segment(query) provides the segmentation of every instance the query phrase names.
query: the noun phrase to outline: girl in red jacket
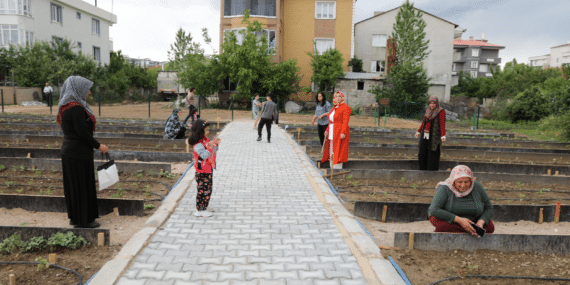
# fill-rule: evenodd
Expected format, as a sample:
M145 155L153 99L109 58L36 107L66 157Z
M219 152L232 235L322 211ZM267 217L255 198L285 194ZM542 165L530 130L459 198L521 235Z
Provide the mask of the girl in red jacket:
M187 141L187 143L193 147L193 154L196 177L197 188L196 207L197 211L193 215L200 217L208 217L212 216L212 212L207 210L212 192L212 187L213 183L212 176L213 171L216 167L216 155L220 139L216 138L213 142L208 139L209 129L209 123L199 119L193 122L191 130L191 134Z
M339 91L334 94L333 101L334 107L328 114L329 124L325 132L325 142L322 160L322 164L330 159L331 167L342 169L342 163L348 161L348 156L349 140L350 136L349 131L349 122L351 113L351 109L345 102L345 95Z

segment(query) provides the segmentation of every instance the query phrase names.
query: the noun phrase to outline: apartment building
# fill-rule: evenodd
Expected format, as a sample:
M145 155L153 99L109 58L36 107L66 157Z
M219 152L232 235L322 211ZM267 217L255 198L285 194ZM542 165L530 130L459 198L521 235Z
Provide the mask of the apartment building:
M454 41L454 45L453 64L452 68L453 74L456 81L458 72L462 71L470 74L473 79L480 76L488 77L492 77L491 69L493 70L502 62L498 52L506 47L490 43L485 39L483 34L481 40L474 40L472 36L467 40L458 39Z
M549 48L551 53L546 55L541 56L529 57L529 64L534 67L551 68L559 68L565 65L570 65L570 41L566 42L568 43Z
M117 22L117 16L109 12L83 1L75 0L0 0L0 46L29 44L38 41L59 41L66 39L75 44L75 50L83 53L104 64L108 64L110 60L109 52L114 48L109 36L109 28Z
M353 55L353 14L355 0L343 0L327 1L305 0L221 0L220 37L220 46L223 41L224 33L230 31L238 31L247 27L242 22L244 11L250 9L250 21L256 20L261 23L264 30L261 36L267 36L269 44L276 48L276 54L272 60L278 62L296 59L302 77L301 86L311 86L312 70L310 64L311 57L306 52L312 52L315 48L320 53L332 48L336 48L343 54L345 71L349 71L348 62Z
M458 25L416 8L414 8L423 12L423 19L426 24L425 32L426 34L425 40L429 40L428 49L430 53L424 61L424 67L427 71L427 75L431 78L431 85L428 92L431 95L436 95L444 102L450 101L450 94L452 83L452 72L453 42L457 32L456 29ZM386 49L387 39L391 37L398 12L400 7L384 12L375 12L372 17L359 22L355 24L355 56L363 60L363 68L365 72L370 72L384 75L385 67Z

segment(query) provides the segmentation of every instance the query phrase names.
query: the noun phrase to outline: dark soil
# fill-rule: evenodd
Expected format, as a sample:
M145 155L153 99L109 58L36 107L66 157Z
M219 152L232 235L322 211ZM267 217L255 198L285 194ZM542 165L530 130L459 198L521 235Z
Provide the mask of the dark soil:
M472 275L515 276L550 277L561 278L570 278L570 257L536 253L528 253L502 252L487 250L468 251L458 250L443 252L418 250L396 249L382 249L381 253L386 259L390 256L394 259L409 279L412 284L429 284L450 277ZM570 284L570 281L541 281L525 279L505 279L462 278L437 284L460 284L464 285L479 284L566 284Z
M83 283L87 282L106 262L114 257L121 248L118 246L110 246L98 247L95 245L89 245L75 250L69 249L55 251L57 258L55 264L65 268L72 269L81 275ZM53 267L45 269L38 270L38 265L30 264L0 264L0 284L9 284L9 275L14 274L16 278L16 284L21 285L73 285L79 283L79 278L74 274L69 271ZM35 262L36 258L47 259L50 252L41 252L7 255L0 255L0 261L28 261Z
M435 193L435 187L437 183L432 181L415 181L406 179L398 180L366 179L355 179L347 177L336 176L331 181L335 187L339 187L339 193L341 197L349 202L360 201L376 201L399 202L422 203L431 203L432 197ZM481 182L493 204L533 205L538 204L542 205L555 204L558 198L564 204L570 204L570 185L556 185L533 183L520 183L492 181Z

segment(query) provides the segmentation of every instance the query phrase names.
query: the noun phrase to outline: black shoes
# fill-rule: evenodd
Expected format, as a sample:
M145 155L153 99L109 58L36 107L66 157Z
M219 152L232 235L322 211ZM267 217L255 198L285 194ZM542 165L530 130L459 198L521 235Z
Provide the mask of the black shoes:
M259 137L258 136L257 141L261 141L262 139L263 138Z
M94 221L95 222L92 222L86 225L74 225L74 228L97 228L101 225L100 224Z
M268 143L270 143L271 142L269 138L268 139Z

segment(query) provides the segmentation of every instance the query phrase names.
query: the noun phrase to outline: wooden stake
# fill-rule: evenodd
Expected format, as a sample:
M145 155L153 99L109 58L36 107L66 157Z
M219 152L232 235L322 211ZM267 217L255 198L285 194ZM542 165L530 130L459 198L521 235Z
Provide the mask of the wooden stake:
M551 169L547 169L547 175L551 175Z
M9 274L9 284L12 285L16 285L16 279L14 274Z
M49 268L49 264L55 264L57 259L57 257L55 253L52 253L48 255L48 263L47 268Z
M388 206L386 205L383 206L382 216L382 220L381 218L382 223L385 223L386 222L387 210Z
M413 250L414 246L414 234L415 233L411 232L409 234L409 239L408 248L409 250Z
M561 202L557 202L555 208L555 212L554 221L555 223L559 223L560 213L561 206Z
M220 121L220 117L217 117L217 127L219 130L220 126L219 125Z
M36 166L34 165L32 165L32 170L36 171L34 170L36 170Z
M321 165L319 161L317 161L317 166L320 170L321 166Z
M323 169L323 176L325 176L326 178L328 170L329 169L324 168L326 169Z
M28 153L27 156L27 158L31 158L31 153Z
M105 237L103 232L99 232L101 233L98 233L98 246L104 246L105 242Z
M541 224L543 223L544 217L543 212L543 208L540 208L539 210L539 214L538 223Z
M119 216L119 211L118 207L114 207L116 208L113 208L113 213L117 216Z
M553 175L558 176L559 175L559 171L555 171L555 174Z
M29 143L29 138L26 138L26 142Z
M300 140L300 134L302 130L302 128L297 128L298 136L298 140Z

